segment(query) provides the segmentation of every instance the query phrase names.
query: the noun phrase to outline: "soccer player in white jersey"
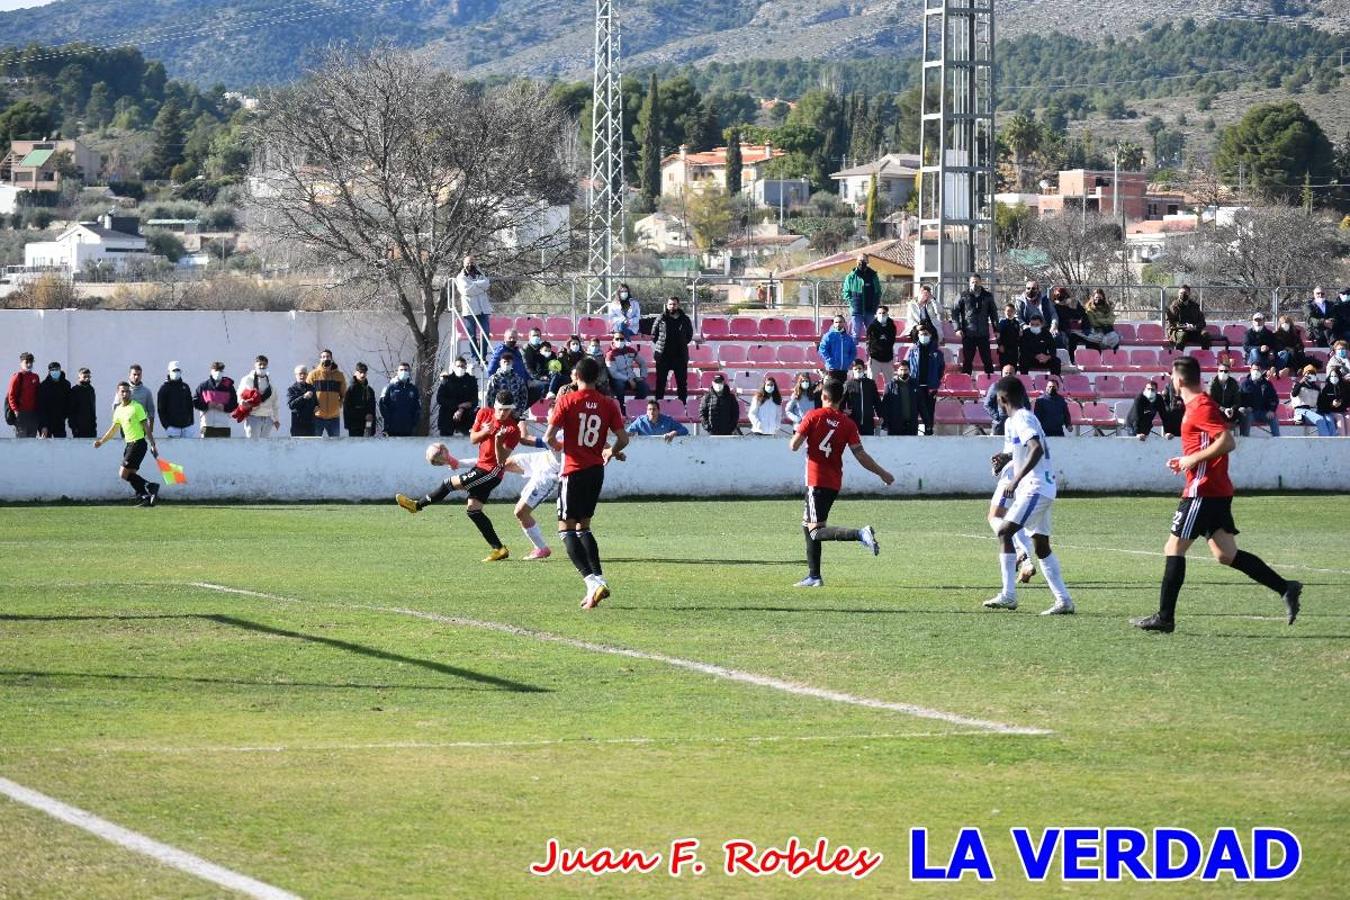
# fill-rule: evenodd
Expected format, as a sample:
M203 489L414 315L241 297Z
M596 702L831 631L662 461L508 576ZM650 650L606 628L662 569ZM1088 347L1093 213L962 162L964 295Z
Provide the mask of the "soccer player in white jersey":
M551 556L551 550L544 540L541 529L532 514L537 507L556 496L561 480L561 464L556 454L545 445L541 437L535 437L532 445L545 449L534 452L513 454L507 462L504 470L525 476L526 482L514 511L522 530L533 545L533 550L524 558L528 560L542 560Z
M1004 495L1015 474L1015 467L1012 462L1012 454L1000 452L991 457L992 470L996 480L996 485L990 501L990 507L987 519L993 532L997 535L1002 525L1010 498ZM1025 529L1019 529L1014 534L1012 539L1017 551L1016 565L1018 572L1018 582L1024 584L1029 582L1036 572L1034 561L1034 549L1031 538Z
M1048 442L1039 422L1032 413L1025 386L1016 376L1002 378L995 386L997 402L1006 416L1004 452L1012 455L1013 475L1003 488L1006 506L1003 524L996 530L1001 543L1000 563L1002 591L983 605L991 609L1016 609L1017 558L1012 537L1023 528L1031 534L1033 547L1055 601L1042 615L1072 614L1076 609L1063 582L1059 560L1050 547L1051 511L1056 494L1056 489Z

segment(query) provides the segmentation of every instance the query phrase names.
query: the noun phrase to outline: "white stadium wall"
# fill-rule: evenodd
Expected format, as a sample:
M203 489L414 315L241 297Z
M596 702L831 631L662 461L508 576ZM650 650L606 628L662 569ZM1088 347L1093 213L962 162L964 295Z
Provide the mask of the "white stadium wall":
M165 500L314 501L389 500L396 491L425 492L449 472L424 463L425 439L282 438L258 441L235 440L161 439L164 457L184 467L189 484L164 489ZM636 438L626 463L612 463L606 474L605 496L748 497L799 494L804 460L788 451L786 439L762 437L690 437L667 444L655 438ZM898 478L890 490L851 461L846 465L845 492L883 493L898 497L944 494L989 494L993 485L988 458L1001 447L1001 439L972 437L866 438L867 449ZM131 492L116 476L121 454L120 441L95 451L87 440L9 440L0 442L0 501L126 500ZM1052 455L1063 492L1179 492L1180 480L1165 468L1165 460L1179 450L1177 441L1081 437L1050 440ZM1350 438L1241 439L1231 465L1238 490L1274 489L1350 491ZM470 461L476 456L465 440L447 441L456 457ZM522 479L509 475L498 498L514 500ZM141 473L154 478L153 461L147 458Z

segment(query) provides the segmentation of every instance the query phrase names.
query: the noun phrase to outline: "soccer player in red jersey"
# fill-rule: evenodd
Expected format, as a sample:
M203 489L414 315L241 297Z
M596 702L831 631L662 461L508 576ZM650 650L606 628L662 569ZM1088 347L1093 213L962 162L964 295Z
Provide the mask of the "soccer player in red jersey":
M429 505L442 501L455 489L467 492L466 513L492 549L483 562L494 562L508 559L509 551L501 542L492 523L483 510L483 506L502 479L505 464L510 453L520 442L522 434L514 413L514 397L509 391L498 393L493 407L480 409L469 434L470 442L479 447L479 458L469 473L448 478L436 490L417 500L398 493L395 501L410 513L415 513Z
M858 430L852 419L839 410L844 387L837 379L829 378L821 386L821 406L802 418L790 440L789 447L794 453L804 445L807 449L805 506L803 524L807 552L808 576L794 586L801 587L823 587L820 569L822 541L859 541L875 555L879 554L879 545L871 526L855 529L827 526L829 513L842 485L844 448L850 449L863 467L876 475L888 486L893 483L893 476L877 463L863 448Z
M571 375L576 390L559 398L551 411L543 443L556 447L556 438L561 433L563 453L558 509L560 536L574 565L586 583L586 593L580 606L590 610L611 595L604 577L598 547L590 526L603 485L604 467L611 459L624 460L624 450L630 439L617 403L594 388L600 373L599 363L593 357L584 357L575 366ZM610 432L615 436L614 445L607 444Z
M1183 456L1171 458L1167 463L1174 473L1185 473L1186 483L1164 552L1166 557L1159 612L1133 623L1145 631L1173 632L1176 601L1185 578L1186 552L1199 535L1204 535L1215 558L1282 596L1290 626L1294 623L1300 608L1301 582L1283 579L1260 558L1237 547L1235 537L1238 533L1232 514L1233 487L1228 474L1228 456L1237 446L1228 422L1215 402L1202 390L1200 365L1194 357L1183 357L1173 361L1172 384L1186 405L1181 430Z

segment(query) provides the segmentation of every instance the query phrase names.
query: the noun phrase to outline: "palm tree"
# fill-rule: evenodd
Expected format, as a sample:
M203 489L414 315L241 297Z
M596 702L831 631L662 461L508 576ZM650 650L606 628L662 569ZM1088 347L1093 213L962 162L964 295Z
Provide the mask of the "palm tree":
M1020 113L1011 118L1002 128L1002 135L1012 155L1016 181L1018 190L1025 190L1029 182L1029 174L1027 170L1029 158L1042 146L1044 134L1040 125L1030 116Z

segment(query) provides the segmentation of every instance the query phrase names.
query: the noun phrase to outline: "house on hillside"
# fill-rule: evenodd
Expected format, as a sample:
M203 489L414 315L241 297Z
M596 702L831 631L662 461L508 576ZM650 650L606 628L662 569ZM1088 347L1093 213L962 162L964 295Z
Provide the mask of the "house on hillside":
M667 155L661 162L661 196L677 198L688 193L700 193L712 186L724 191L726 187L726 147L718 147L706 152L690 153L686 145L681 145L678 153ZM785 155L783 150L774 148L769 142L763 145L741 143L742 169L742 193L751 193L752 185L764 176L764 170L772 160Z
M72 177L82 182L96 178L101 174L102 158L77 140L16 140L11 143L8 153L0 161L0 182L17 190L59 191L65 178Z
M1048 217L1066 214L1095 214L1110 215L1117 211L1128 221L1160 221L1169 216L1180 214L1187 203L1183 195L1160 189L1150 184L1145 173L1122 172L1076 169L1059 171L1056 186L1043 181L1041 193L1000 193L995 196L996 202L1011 207L1021 205L1030 210L1033 216Z
M837 182L840 200L860 210L865 205L872 178L876 176L879 199L884 207L893 208L905 205L914 189L920 163L918 154L899 154L891 153L864 165L844 169L829 175Z
M91 266L110 267L118 273L125 272L132 260L148 260L154 258L148 248L147 241L139 232L139 223L135 218L117 217L109 214L102 217L96 222L82 222L71 225L54 240L27 244L24 249L24 267L33 271L55 271L73 278Z
M634 241L636 248L649 249L659 254L665 254L678 251L687 251L693 244L692 236L684 223L679 217L662 212L657 212L639 219L633 223Z

